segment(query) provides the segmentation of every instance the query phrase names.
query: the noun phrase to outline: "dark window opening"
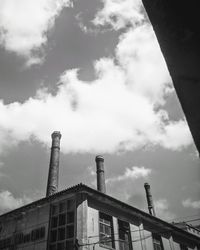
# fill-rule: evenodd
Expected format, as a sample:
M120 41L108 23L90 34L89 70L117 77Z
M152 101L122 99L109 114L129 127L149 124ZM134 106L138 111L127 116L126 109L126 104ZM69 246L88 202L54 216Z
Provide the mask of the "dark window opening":
M66 249L69 250L74 250L74 246L73 241L66 241Z
M66 202L61 202L59 205L59 213L61 213L66 212L67 208L67 206Z
M188 247L186 245L180 244L180 250L188 250Z
M31 240L34 241L35 241L36 237L36 233L35 230L32 230L31 235Z
M164 250L164 249L161 236L157 234L153 233L152 232L152 236L153 242L154 250Z
M45 227L43 227L36 229L32 230L31 235L31 240L33 241L41 239L45 237Z
M8 248L12 245L10 244L18 245L28 243L28 242L37 240L43 238L45 235L45 227L42 227L40 228L32 230L30 233L22 234L24 233L17 233L12 237L11 237L4 239L0 240L0 249Z
M24 240L23 239L23 234L21 233L19 233L15 235L15 244L22 244Z
M119 228L118 226L119 234L119 246L120 250L132 250L132 243L131 236L130 227L129 223L119 220L118 219L118 224Z
M57 244L57 250L65 250L65 243L63 242L61 242Z
M74 236L74 226L72 225L68 226L67 227L66 238L69 239L69 238L73 238Z
M53 230L52 232L51 230L50 238L51 243L52 242L56 242L57 238L57 230Z
M59 228L58 231L58 240L64 240L65 238L65 227L61 227L63 228Z
M114 237L113 224L112 217L108 215L103 213L99 213L99 230L100 244L104 245L108 247L113 248L115 247L114 241Z
M59 217L59 226L65 225L66 223L66 214L60 214Z
M26 243L30 242L31 238L30 236L32 236L30 234L26 234L25 236L24 234L24 243Z
M51 220L51 227L53 228L57 227L58 223L58 217L56 216L57 217L52 217Z
M51 244L49 249L52 250L56 250L56 244Z
M52 205L52 210L51 208L52 215L54 215L58 214L58 205Z
M41 227L43 228L40 228L40 238L44 238L45 236L45 227Z
M74 221L74 212L68 212L67 215L67 224L75 222Z
M0 240L0 249L4 249L4 248L8 249L11 245L11 237L10 237Z
M74 200L68 200L67 203L67 210L70 211L74 210L75 206L75 204Z

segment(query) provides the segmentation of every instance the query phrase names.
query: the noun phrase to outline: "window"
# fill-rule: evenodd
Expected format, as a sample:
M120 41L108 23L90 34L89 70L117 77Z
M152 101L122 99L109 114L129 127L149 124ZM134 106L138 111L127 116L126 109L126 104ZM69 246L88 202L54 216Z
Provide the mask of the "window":
M132 242L131 238L130 227L129 223L119 220L118 220L119 242L119 246L120 250L132 250Z
M68 212L67 215L67 219L68 223L73 223L74 219L74 212Z
M58 240L64 240L65 238L65 227L62 227L58 229Z
M51 242L56 242L57 240L57 230L52 230L51 233L50 238Z
M74 250L74 246L73 241L67 241L66 244L66 249L69 250Z
M180 249L183 250L188 250L188 247L186 245L180 244Z
M73 200L66 200L57 204L53 204L51 207L50 229L49 236L49 250L74 250L74 244L75 236L74 232L75 214L75 201Z
M24 237L24 243L26 243L30 242L31 238L30 236L32 235L29 234L25 234Z
M66 224L66 214L64 213L65 214L60 214L59 217L59 226L61 226Z
M152 236L153 242L154 250L164 250L164 249L161 236L157 234L153 233L152 232Z
M113 248L114 248L114 239L113 226L112 217L108 215L103 213L99 213L99 230L100 244Z
M39 240L45 237L45 227L40 227L42 228L38 228L31 231L31 239L32 241Z
M15 236L15 244L22 244L24 239L23 238L23 233L17 233Z
M52 216L51 223L51 227L53 228L57 227L58 222L58 218L59 217L55 216L53 218Z
M9 238L7 238L0 240L0 249L7 249L11 247L11 244L12 240L10 236Z

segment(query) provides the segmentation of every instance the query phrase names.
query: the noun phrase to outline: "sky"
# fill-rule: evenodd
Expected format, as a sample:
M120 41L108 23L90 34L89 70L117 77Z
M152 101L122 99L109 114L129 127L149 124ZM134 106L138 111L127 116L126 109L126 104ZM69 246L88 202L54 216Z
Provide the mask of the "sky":
M174 89L172 81L151 24L140 0L1 0L0 5L0 213L3 213L45 196L49 164L51 141L51 132L60 131L62 135L61 144L59 191L81 182L96 189L95 155L99 154L104 155L107 193L140 209L147 211L147 207L143 183L150 182L157 216L168 221L181 221L199 218L200 210L200 180L199 157L182 110Z

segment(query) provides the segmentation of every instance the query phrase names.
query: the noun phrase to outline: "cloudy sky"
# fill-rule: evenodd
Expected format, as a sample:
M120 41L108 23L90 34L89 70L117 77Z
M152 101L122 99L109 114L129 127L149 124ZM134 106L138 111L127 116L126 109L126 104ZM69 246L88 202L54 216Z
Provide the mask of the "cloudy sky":
M61 131L60 190L82 182L94 188L96 187L95 166L95 154L104 154L105 162L108 194L141 209L146 210L144 182L148 181L151 185L158 216L167 220L186 220L198 217L200 206L200 178L199 161L194 143L174 89L173 84L153 30L140 0L1 0L0 5L0 212L2 213L44 196L46 187L51 141L51 133L55 130Z

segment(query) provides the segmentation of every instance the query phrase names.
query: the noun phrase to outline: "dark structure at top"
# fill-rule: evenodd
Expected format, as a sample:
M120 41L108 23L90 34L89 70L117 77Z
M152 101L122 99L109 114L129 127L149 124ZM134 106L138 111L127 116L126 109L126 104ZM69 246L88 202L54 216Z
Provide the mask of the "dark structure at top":
M186 117L198 151L200 152L200 114L199 110L200 104L200 38L199 13L198 0L193 0L189 1L183 0L142 0L147 13L152 24L165 59L170 73L179 99Z

